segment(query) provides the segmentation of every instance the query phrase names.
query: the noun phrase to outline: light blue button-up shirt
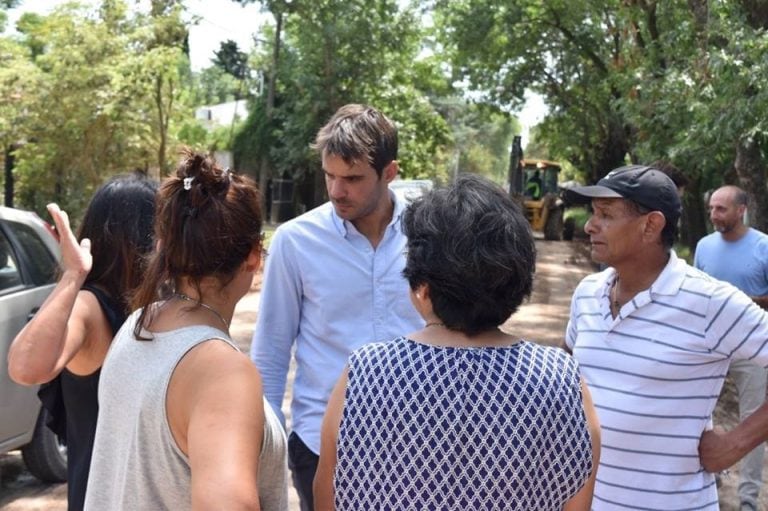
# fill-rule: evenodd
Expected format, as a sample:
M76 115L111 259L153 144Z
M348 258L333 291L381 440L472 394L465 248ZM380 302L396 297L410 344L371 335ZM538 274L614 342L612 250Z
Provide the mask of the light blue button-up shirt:
M401 230L400 218L405 206L391 194L395 204L393 216L376 250L352 223L339 218L330 202L280 226L272 238L265 268L259 316L251 347L251 357L261 373L266 398L284 422L281 408L292 350L295 344L296 370L291 408L292 428L310 449L319 454L321 424L329 396L352 351L369 342L387 341L422 328L424 322L411 303L408 284L402 275L405 262L406 239Z

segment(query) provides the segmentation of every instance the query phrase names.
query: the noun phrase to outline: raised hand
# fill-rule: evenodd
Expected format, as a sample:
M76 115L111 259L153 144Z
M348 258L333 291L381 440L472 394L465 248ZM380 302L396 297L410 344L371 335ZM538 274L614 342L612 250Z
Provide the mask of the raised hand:
M91 241L85 237L79 244L70 226L68 215L65 211L61 210L57 204L52 203L47 205L47 209L53 219L56 229L59 234L62 259L62 268L63 272L73 272L81 275L85 275L92 269Z

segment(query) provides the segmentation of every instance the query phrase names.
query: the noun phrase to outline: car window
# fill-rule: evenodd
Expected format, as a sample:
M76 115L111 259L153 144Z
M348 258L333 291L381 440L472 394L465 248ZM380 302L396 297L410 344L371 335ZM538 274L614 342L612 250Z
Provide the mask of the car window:
M26 254L29 258L28 264L31 280L34 285L39 286L55 282L57 271L57 262L36 231L28 225L16 222L7 222L7 225L21 244Z
M22 283L17 262L9 241L4 234L0 231L0 292L1 292L19 285Z

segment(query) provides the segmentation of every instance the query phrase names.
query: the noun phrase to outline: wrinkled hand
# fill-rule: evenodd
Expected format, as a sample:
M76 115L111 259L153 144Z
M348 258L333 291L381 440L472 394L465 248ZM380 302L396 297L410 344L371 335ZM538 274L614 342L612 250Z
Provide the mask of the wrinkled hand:
M721 427L717 426L712 430L704 431L701 436L699 446L699 455L702 466L709 472L713 473L720 472L730 467L740 460L743 454L739 453L731 434Z
M85 275L91 270L93 261L90 249L91 243L89 239L85 238L78 244L77 240L70 226L68 215L65 211L61 210L57 204L53 203L47 205L47 209L53 220L60 239L59 241L62 255L62 270L65 272L74 272L80 275Z

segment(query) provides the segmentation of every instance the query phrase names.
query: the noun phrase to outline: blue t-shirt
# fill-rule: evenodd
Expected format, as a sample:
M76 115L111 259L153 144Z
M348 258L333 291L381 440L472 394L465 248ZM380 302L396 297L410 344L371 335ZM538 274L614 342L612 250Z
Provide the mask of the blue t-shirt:
M713 277L730 283L750 296L768 296L768 235L750 227L746 234L737 241L726 241L718 231L701 239L697 245L695 253L694 266L700 269Z

